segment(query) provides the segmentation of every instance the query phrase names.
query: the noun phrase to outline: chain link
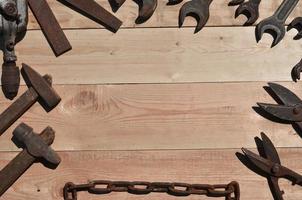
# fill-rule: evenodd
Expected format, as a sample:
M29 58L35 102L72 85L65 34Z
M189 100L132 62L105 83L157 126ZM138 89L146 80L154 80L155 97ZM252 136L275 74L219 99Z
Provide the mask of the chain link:
M162 182L139 182L117 181L99 180L95 180L97 181L92 181L86 184L81 184L77 185L70 182L65 184L63 191L64 200L77 200L77 192L86 191L92 194L107 194L113 192L127 192L131 194L140 195L146 195L150 193L166 193L170 195L177 196L202 195L210 197L225 197L225 200L240 200L240 191L238 183L234 181L228 184L219 185L199 184L176 183Z

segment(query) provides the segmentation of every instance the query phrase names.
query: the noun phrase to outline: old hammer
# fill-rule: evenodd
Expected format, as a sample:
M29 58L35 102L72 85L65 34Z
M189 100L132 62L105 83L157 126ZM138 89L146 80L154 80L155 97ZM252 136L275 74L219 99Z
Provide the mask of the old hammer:
M13 132L13 136L16 141L22 145L23 151L18 154L12 161L0 171L0 197L6 192L8 188L14 184L18 179L34 162L43 160L54 166L58 166L61 161L60 157L54 150L49 147L53 143L55 136L55 131L50 127L45 128L40 135L35 134L32 128L22 122Z
M62 100L59 96L51 86L52 82L52 79L50 75L46 75L43 77L38 73L26 64L22 64L21 72L24 79L29 88L29 89L7 108L4 112L0 114L0 136L19 118L38 100L39 100L47 112L54 108Z

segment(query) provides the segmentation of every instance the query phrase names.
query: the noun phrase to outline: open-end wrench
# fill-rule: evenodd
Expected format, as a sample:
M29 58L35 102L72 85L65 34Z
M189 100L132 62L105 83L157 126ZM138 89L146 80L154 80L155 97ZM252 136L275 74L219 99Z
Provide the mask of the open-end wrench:
M167 6L168 5L176 5L182 2L184 0L168 0Z
M290 29L294 28L298 31L297 35L295 35L293 39L296 40L298 40L302 38L302 17L296 17L288 26L287 31L292 30Z
M212 0L192 0L187 2L181 7L179 15L179 27L183 27L182 26L186 17L187 16L191 16L195 18L197 22L197 25L195 29L195 33L199 32L205 25L207 22L209 18L209 9L210 5L212 2Z
M138 16L135 21L136 24L140 24L146 22L153 14L154 13L158 3L157 0L134 0L139 6L139 12ZM110 0L111 5L114 7L113 10L115 12L123 5L126 0ZM171 0L176 2L178 0Z
M248 1L243 3L239 5L239 6L236 10L235 14L235 18L242 14L246 16L247 17L247 21L244 24L244 26L248 26L254 24L257 20L259 16L259 5L261 1L262 0L250 0Z
M300 80L300 74L302 70L302 58L293 68L291 72L291 74L293 81L297 82L297 80Z
M279 43L283 38L285 34L285 22L286 20L297 4L299 0L283 0L283 1L279 7L273 15L263 20L256 26L256 30L255 32L257 43L261 40L262 36L264 33L268 33L272 35L274 39L273 43L272 43L271 47L273 47Z

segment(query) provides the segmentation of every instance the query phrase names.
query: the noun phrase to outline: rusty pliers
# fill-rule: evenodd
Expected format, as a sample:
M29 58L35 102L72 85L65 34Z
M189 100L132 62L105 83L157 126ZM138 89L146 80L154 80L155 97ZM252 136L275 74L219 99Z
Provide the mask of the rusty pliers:
M302 177L301 175L286 167L281 165L280 159L276 149L271 140L263 133L261 133L261 139L256 136L256 142L260 156L247 149L241 148L244 154L239 156L243 156L247 162L245 165L253 171L262 176L266 177L272 194L275 200L283 200L283 196L284 192L280 188L278 182L279 179L282 178L286 179L292 182L293 185L298 184L296 185L302 186Z
M281 85L274 83L268 83L270 91L270 92L274 93L272 94L280 104L279 104L257 103L259 107L267 113L271 115L280 120L292 123L297 126L301 131L302 129L302 100L296 95L293 92L286 88Z

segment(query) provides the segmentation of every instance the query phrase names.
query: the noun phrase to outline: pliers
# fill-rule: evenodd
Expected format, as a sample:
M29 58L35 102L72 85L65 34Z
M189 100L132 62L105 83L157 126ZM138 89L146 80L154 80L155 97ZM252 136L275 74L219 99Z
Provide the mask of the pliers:
M275 200L283 200L283 196L284 192L280 190L278 182L279 179L282 178L286 179L292 182L293 186L296 184L302 186L302 177L301 175L286 167L281 165L280 159L276 149L271 140L263 133L261 133L261 139L256 136L256 142L260 156L247 149L243 148L242 149L243 154L239 154L244 157L247 162L245 165L253 171L262 176L266 177L272 194Z
M273 93L274 97L278 99L275 99L281 103L279 104L278 104L257 103L260 108L271 115L281 120L292 123L297 125L302 132L302 100L290 90L278 84L274 83L268 83L269 87Z

